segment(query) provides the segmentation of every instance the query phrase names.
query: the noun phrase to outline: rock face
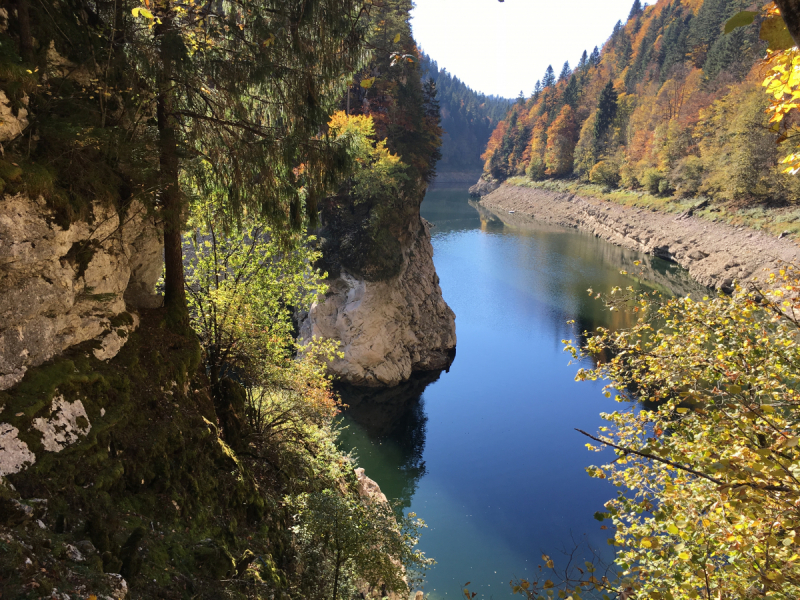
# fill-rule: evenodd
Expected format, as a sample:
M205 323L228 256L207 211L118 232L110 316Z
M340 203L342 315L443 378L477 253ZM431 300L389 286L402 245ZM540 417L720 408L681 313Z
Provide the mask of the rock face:
M160 298L154 295L154 286L161 272L162 256L160 236L156 227L140 205L131 206L122 218L114 208L94 205L89 220L72 223L64 230L43 201L17 195L0 199L0 390L9 388L21 380L28 368L39 365L70 347L95 338L99 343L95 355L101 359L113 358L124 343L128 332L136 327L139 318L126 312L135 308L159 306Z
M353 275L343 266L338 277L330 281L328 294L313 305L301 323L300 338L307 340L318 337L340 341L344 358L333 361L329 366L331 372L348 383L367 386L392 386L408 379L413 371L426 371L446 368L451 363L456 342L455 315L443 299L433 263L433 252L428 224L417 216L417 226L410 244L401 250L403 260L398 274L385 280L373 281Z
M499 214L514 211L516 215L524 214L543 222L582 229L610 242L670 260L687 269L692 278L706 286L729 291L735 280L741 282L763 277L767 270L774 271L783 263L800 264L800 246L787 239L781 239L744 227L735 227L690 216L669 214L615 204L598 199L542 189L504 185L480 201L481 205Z
M500 187L500 183L496 181L488 181L482 178L480 178L477 183L469 188L470 195L482 197L487 195L493 192Z

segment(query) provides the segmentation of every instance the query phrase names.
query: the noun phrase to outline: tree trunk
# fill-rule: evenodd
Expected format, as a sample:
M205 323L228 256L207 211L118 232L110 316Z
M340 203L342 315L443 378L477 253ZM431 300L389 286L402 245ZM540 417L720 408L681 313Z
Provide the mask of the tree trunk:
M800 0L775 0L776 4L780 9L782 18L785 22L790 33L796 45L800 46Z
M338 592L339 582L341 567L341 550L337 550L336 555L336 559L335 576L334 583L332 600L338 600Z
M20 43L20 52L24 61L32 64L34 61L34 55L33 40L30 27L30 22L28 0L17 0L17 15Z
M167 38L173 34L173 23L171 17L166 17L161 24L156 27L156 34L159 39L159 55L161 70L158 77L159 95L157 101L157 119L159 135L160 169L165 268L165 305L175 325L184 326L188 321L182 253L182 243L181 232L183 221L183 198L179 184L179 169L177 125L172 113L173 105L173 78L174 62L169 49L170 44Z

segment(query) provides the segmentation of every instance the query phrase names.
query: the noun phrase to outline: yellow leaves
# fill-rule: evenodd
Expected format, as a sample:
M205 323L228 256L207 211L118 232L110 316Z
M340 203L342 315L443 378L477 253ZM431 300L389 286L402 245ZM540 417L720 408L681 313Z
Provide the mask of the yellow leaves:
M762 84L766 92L771 98L771 104L767 111L771 114L770 123L780 126L787 114L800 108L800 52L795 48L787 48L768 52L768 57L766 61L771 67ZM780 163L788 165L784 172L794 175L800 171L800 152L793 152L782 159Z
M153 14L147 8L143 7L137 7L132 9L132 16L137 17L141 16L150 20L152 20L155 18Z
M687 552L684 551L684 552L679 553L678 556L681 560L683 560L687 561L691 559L691 555Z

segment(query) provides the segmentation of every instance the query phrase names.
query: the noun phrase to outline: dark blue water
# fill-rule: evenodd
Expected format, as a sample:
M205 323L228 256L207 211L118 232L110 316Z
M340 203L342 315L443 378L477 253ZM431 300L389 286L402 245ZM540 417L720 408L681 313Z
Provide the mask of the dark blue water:
M512 598L509 583L511 578L533 576L545 551L559 563L560 549L572 549L576 542L586 542L610 560L609 533L592 517L616 492L610 484L587 477L585 466L602 463L606 455L590 453L576 427L593 433L602 424L597 414L620 407L600 394L602 384L575 383L576 364L570 365L561 340L600 326L623 327L631 323L625 313L609 312L585 290L607 291L613 286L653 287L678 292L699 291L677 267L570 230L542 226L516 215L500 215L507 223L470 205L465 189L431 189L422 206L422 215L433 223L434 258L444 297L456 314L458 344L456 358L449 372L424 375L401 387L381 392L345 391L343 400L352 407L343 416L348 426L341 445L356 452L360 464L388 496L423 518L430 527L423 532L421 548L439 563L429 572L424 590L433 599L462 597L462 584L471 581L470 590L485 598ZM635 260L642 261L643 275L621 276L620 269L633 273ZM576 558L590 558L585 545Z

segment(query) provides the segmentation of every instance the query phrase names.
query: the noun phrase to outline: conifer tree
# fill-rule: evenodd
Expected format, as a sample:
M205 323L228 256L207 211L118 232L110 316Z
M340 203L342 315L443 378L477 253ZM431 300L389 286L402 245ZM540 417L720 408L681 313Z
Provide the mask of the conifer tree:
M563 66L558 79L558 82L566 81L571 76L572 72L568 61L566 61Z
M615 25L610 38L612 44L616 44L621 32L623 31L623 25L621 21L622 20L618 20Z
M535 84L533 94L532 93L532 98L534 102L538 100L540 96L542 89L541 81L537 80Z
M633 50L630 38L624 30L620 34L616 45L617 51L616 50L617 58L617 67L621 72L628 64L632 55Z
M554 86L556 82L554 71L551 65L547 67L544 77L542 81L542 87L546 88Z
M590 56L589 61L590 65L595 67L600 64L601 56L598 46L595 46Z
M635 0L632 7L628 17L629 21L637 17L643 13L643 9L640 0Z
M573 74L570 78L564 92L563 103L570 106L574 109L577 107L579 101L580 91L578 80L577 76Z
M608 132L616 116L618 107L618 95L611 80L610 80L602 91L598 102L596 122L595 121L594 134L595 138L599 144L604 144L604 138Z
M578 66L576 70L582 72L586 70L589 66L589 59L588 54L586 50L584 50L582 55L579 61Z

